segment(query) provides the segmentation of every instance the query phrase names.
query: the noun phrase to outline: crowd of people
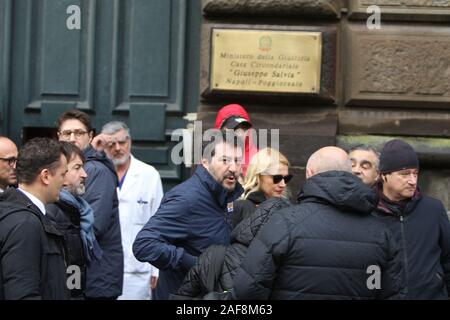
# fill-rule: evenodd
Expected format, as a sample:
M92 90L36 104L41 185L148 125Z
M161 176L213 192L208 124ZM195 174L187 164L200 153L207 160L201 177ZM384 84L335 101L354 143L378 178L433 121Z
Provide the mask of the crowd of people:
M57 120L57 139L35 138L27 142L19 152L13 142L5 137L0 137L0 187L2 192L0 196L0 299L85 299L89 300L140 299L150 299L158 278L158 269L149 264L137 261L132 252L132 244L138 232L159 207L163 194L160 176L155 168L136 159L131 153L131 138L129 128L123 122L108 122L102 129L102 133L95 137L89 116L80 110L75 109L62 113Z
M287 184L295 178L290 172L290 162L280 151L272 148L257 148L246 133L253 125L243 106L232 104L219 110L214 126L217 131L216 139L203 142L202 159L190 178L163 194L160 176L157 170L132 156L130 128L124 123L115 121L105 124L95 138L88 114L75 109L65 112L57 119L58 139L36 138L29 141L18 151L13 141L0 136L0 299L283 299L448 299L450 295L450 222L443 204L421 192L418 183L420 165L416 152L408 143L399 139L388 141L380 152L371 146L359 145L347 151L334 146L322 147L309 157L306 167L306 180L294 204Z

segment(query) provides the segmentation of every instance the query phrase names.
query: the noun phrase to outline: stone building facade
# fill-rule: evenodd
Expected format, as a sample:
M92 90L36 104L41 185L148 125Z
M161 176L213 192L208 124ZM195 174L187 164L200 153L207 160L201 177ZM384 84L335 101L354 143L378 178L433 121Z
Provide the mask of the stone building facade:
M234 102L244 105L248 110L256 128L280 129L280 149L290 159L295 177L291 187L296 192L304 180L306 162L310 154L318 148L329 145L337 145L346 148L359 143L367 143L378 147L393 137L400 137L411 143L417 149L421 163L420 185L424 191L440 199L450 208L450 58L450 1L410 0L353 0L203 0L202 5L202 22L200 64L200 100L197 118L204 121L204 128L212 126L216 113L220 106ZM322 34L322 44L320 92L314 95L302 94L289 95L269 94L251 94L237 91L215 92L211 89L211 33L215 28L253 30L316 31ZM379 29L374 28L374 9L368 13L366 8L377 5L381 12Z

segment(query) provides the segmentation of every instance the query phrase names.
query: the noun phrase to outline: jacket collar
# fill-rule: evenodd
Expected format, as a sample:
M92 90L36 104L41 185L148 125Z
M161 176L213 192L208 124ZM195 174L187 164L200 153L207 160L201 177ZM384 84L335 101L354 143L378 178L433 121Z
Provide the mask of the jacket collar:
M298 197L298 203L315 202L325 203L345 211L351 210L351 211L366 215L372 213L378 202L377 195L357 177L351 173L342 171L327 171L313 176L306 180Z
M23 193L17 189L15 188L8 188L2 195L2 201L9 202L15 204L17 204L25 209L34 213L40 218L44 216L40 209Z
M45 231L47 233L53 234L58 236L62 236L62 233L58 229L55 223L54 223L41 213L40 209L24 194L15 188L10 188L2 194L2 198L0 201L11 202L15 207L17 203L19 206L35 215L40 220Z
M397 217L411 212L422 197L422 196L418 186L412 198L401 201L393 201L388 198L383 194L382 183L378 182L374 188L376 192L379 196L379 201L377 205L377 211L388 215L397 216Z
M261 191L255 191L248 194L247 199L248 200L249 200L255 204L258 205L267 200L263 192Z
M17 188L17 192L18 191L25 195L39 210L44 216L46 213L45 205L41 200L31 193L28 192L20 188Z
M243 192L244 191L241 185L237 181L235 189L231 192L229 192L213 178L209 172L200 164L197 168L194 174L195 174L198 178L214 196L222 207L226 206L229 203L234 201L238 199Z
M231 243L238 242L247 246L249 246L252 241L257 234L260 229L269 219L273 213L287 207L290 207L291 205L289 201L281 197L273 197L266 200L251 213L248 217L244 219L236 226L232 232L231 237Z

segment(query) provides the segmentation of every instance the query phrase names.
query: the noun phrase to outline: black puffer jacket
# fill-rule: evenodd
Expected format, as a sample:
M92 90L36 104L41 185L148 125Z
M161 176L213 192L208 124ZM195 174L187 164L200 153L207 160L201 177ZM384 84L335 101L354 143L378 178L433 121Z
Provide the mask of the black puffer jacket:
M381 194L381 184L376 188L381 197L374 215L378 217L388 225L401 249L404 265L406 269L407 299L448 299L450 291L450 223L443 205L440 201L426 196L417 191L411 199L401 204L392 202Z
M232 218L232 225L233 229L243 220L250 216L256 209L260 204L266 201L266 197L262 191L256 191L249 194L246 199L238 200L234 202L234 208Z
M83 244L80 232L80 214L77 208L74 207L68 203L59 200L58 202L46 205L46 217L55 222L59 231L63 234L66 251L66 262L68 266L79 266L81 273L80 289L75 288L70 290L71 298L76 299L80 299L84 298L86 271L86 261ZM66 276L72 276L71 271Z
M330 171L313 176L306 181L302 192L299 197L299 204L275 213L261 230L248 249L247 254L233 281L234 298L239 299L368 299L403 298L402 290L404 283L399 251L388 229L374 217L370 215L377 203L377 196L355 176L346 172ZM381 290L369 289L368 283L377 287L375 272L367 273L369 266L379 267Z
M66 284L66 266L64 258L65 251L63 237L53 222L43 215L37 207L21 191L10 188L0 196L0 300L39 299L64 300L69 298L69 293Z
M232 287L232 281L240 264L247 253L248 247L261 227L265 224L271 215L276 211L290 206L289 202L281 198L271 198L260 205L248 218L243 220L233 231L231 235L231 245L226 248L225 254L221 268L217 271L221 273L215 276L217 280L214 287L214 291L218 292L229 291ZM213 257L218 251L216 246L211 246L205 252L201 254L197 262L186 276L178 292L180 296L201 298L208 293L207 283L210 272L216 272L211 266L211 261L219 257Z

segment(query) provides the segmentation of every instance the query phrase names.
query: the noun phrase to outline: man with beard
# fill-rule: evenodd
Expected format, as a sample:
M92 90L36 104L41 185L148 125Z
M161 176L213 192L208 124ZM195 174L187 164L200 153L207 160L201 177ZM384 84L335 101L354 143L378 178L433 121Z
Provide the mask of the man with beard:
M214 140L203 144L202 162L197 168L193 176L187 180L166 193L158 210L150 219L143 229L139 232L133 245L133 253L139 261L148 262L160 269L158 284L155 291L155 299L168 299L170 294L176 293L189 269L194 265L199 255L209 246L215 244L229 245L231 228L231 216L233 209L232 203L242 194L243 190L237 180L241 172L241 163L243 155L242 142L237 138L226 134L218 130L214 130Z
M13 141L5 137L0 137L0 194L4 191L10 186L15 185L17 182L16 173L15 173L18 151L16 146Z
M117 192L118 179L113 165L104 152L95 151L91 144L94 132L89 115L79 109L71 109L61 114L57 119L58 135L59 140L73 143L82 150L86 160L84 166L87 176L85 181L86 191L83 197L89 204L93 210L95 219L94 226L95 234L102 251L101 260L94 259L87 264L86 277L86 299L114 300L122 294L123 274L123 253L121 239Z
M85 159L82 152L76 145L69 142L61 141L61 144L68 163L68 168L59 197L59 201L46 205L47 217L56 223L58 229L60 230L64 237L66 265L69 267L67 271L70 278L74 274L74 282L68 281L67 285L72 299L84 299L85 283L86 262L91 260L95 257L99 259L101 256L101 252L95 239L94 228L94 219L93 210L85 200L81 198L85 192L85 180L87 175L83 167Z
M153 167L135 158L130 152L132 143L128 126L124 122L113 121L103 125L102 134L106 143L104 150L114 164L119 180L119 184L117 189L119 201L119 212L122 240L122 245L124 252L124 278L122 294L118 299L123 300L147 300L151 298L151 290L156 287L158 276L158 269L147 263L137 261L132 252L132 246L137 234L159 207L163 194L162 184L158 171Z

